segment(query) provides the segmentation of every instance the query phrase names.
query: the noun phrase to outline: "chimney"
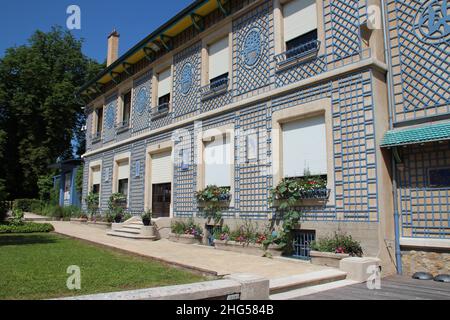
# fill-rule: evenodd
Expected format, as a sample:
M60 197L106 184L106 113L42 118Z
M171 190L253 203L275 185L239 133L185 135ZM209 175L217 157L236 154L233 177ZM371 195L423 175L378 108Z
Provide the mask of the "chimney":
M108 37L108 43L107 62L107 66L109 66L113 63L118 59L119 49L119 40L120 36L116 30L114 29L110 35Z

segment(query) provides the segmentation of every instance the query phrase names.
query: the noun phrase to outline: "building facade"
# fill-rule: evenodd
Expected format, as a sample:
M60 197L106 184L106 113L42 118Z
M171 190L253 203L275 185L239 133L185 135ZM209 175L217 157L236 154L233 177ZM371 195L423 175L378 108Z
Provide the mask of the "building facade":
M326 201L312 201L298 206L304 217L297 239L313 239L338 231L346 232L361 241L366 255L381 257L386 274L401 270L401 262L408 264L412 251L405 247L412 238L422 250L431 236L439 243L439 259L445 259L449 238L449 190L447 168L450 160L448 136L431 141L422 141L426 146L408 144L405 148L399 136L409 135L403 131L437 121L442 126L449 111L448 66L448 20L443 20L441 41L427 45L424 37L416 35L418 21L425 23L426 18L416 18L416 11L427 15L425 8L446 8L446 1L414 1L414 8L406 1L351 0L232 0L226 1L198 0L121 57L109 52L107 69L82 88L81 94L87 105L87 152L85 158L83 199L91 192L99 192L101 209L106 210L110 194L120 192L127 195L129 212L139 214L148 208L158 217L179 218L200 216L195 193L210 184L229 187L232 202L223 215L228 222L249 219L265 223L278 214L269 201L270 190L285 178L312 175L324 178L330 193ZM440 188L420 185L429 169ZM109 51L117 49L118 33L109 36Z

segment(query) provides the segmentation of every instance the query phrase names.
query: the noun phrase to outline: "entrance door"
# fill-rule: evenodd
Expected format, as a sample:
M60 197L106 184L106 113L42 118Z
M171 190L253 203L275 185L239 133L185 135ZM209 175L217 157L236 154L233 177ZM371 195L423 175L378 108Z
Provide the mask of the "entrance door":
M171 183L166 183L162 184L152 184L152 210L153 216L157 218L162 217L170 217L171 192Z
M151 181L152 189L151 193L152 203L152 212L154 217L170 217L172 184L172 173L173 171L172 166L171 151L167 151L151 155L152 159L151 172Z

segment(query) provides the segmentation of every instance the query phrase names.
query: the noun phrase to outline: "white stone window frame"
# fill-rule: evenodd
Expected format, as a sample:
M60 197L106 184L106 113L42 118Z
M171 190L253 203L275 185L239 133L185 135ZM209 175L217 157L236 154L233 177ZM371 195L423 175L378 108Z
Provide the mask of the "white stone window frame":
M119 183L118 176L118 171L119 165L121 162L128 161L129 170L128 177L128 186L127 203L128 207L130 203L129 201L131 186L131 152L127 152L125 153L119 154L114 157L113 168L112 190L113 194L118 192Z
M283 124L317 116L323 115L325 120L327 155L327 188L331 190L330 196L326 204L329 206L334 206L336 202L335 197L335 178L334 155L333 121L332 114L332 103L330 98L326 98L315 101L280 110L273 113L272 118L272 152L273 180L274 186L278 185L283 179L283 133L282 128Z
M222 25L221 28L214 31L202 38L201 63L201 87L206 86L210 84L209 69L209 46L224 38L228 36L228 70L229 68L228 75L228 90L232 90L233 74L233 42L232 21L226 23L226 25Z
M277 55L286 52L286 42L284 38L284 23L283 6L294 0L274 0L274 23L275 55ZM320 56L325 54L325 36L324 19L323 0L316 0L317 16L317 31L318 39L321 43L318 54Z
M174 173L173 164L175 146L173 141L168 141L148 146L146 149L145 164L144 192L144 204L145 210L152 210L153 206L153 189L151 173L152 169L152 156L159 153L171 152L172 156L172 171L170 175L171 177L171 194L172 192L170 207L170 218L174 218L173 202L174 204Z
M152 83L152 90L151 109L158 107L159 103L159 75L163 72L170 68L171 77L170 86L170 97L169 112L173 111L174 88L174 72L173 57L171 57L161 61L158 65L153 68Z
M210 142L212 139L214 137L226 135L227 141L229 138L230 144L230 153L229 158L233 161L229 164L230 170L230 183L231 181L230 192L231 196L230 207L234 207L235 201L235 162L236 164L235 155L235 131L234 124L230 124L219 127L208 129L208 130L199 132L196 138L197 148L197 191L202 191L206 187L205 182L205 166L204 161L205 143Z
M96 168L99 168L100 174L100 178L99 195L101 195L102 187L102 171L103 161L101 160L96 160L98 161L93 161L89 163L88 182L88 187L87 194L89 194L92 192L93 186L93 173Z

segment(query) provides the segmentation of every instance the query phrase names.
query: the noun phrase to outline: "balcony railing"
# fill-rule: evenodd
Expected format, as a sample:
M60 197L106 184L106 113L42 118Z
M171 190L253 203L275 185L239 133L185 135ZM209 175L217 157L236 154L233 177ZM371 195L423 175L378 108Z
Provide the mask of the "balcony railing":
M126 120L116 125L116 129L118 133L119 133L129 130L129 120Z
M151 113L152 119L156 119L164 116L168 114L170 110L170 103L164 103L160 105L159 105L156 107L152 108Z
M94 143L100 142L101 140L102 133L101 132L97 132L91 135L91 142Z
M316 57L320 48L321 43L319 40L315 40L296 47L274 57L278 69L281 69L285 67L290 66L303 61Z
M229 80L228 78L224 78L213 82L207 85L200 88L201 95L203 100L206 100L212 98L216 96L224 93L228 91Z

